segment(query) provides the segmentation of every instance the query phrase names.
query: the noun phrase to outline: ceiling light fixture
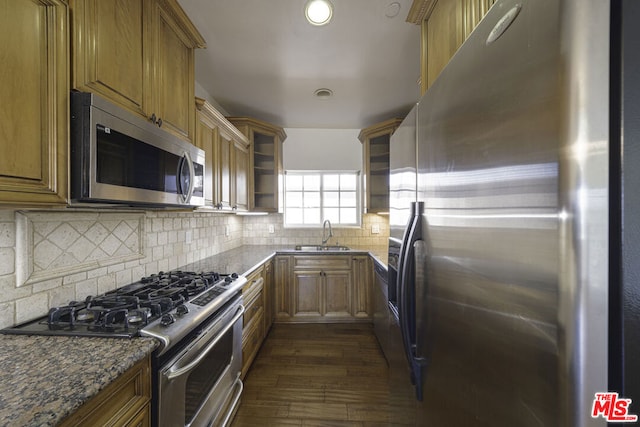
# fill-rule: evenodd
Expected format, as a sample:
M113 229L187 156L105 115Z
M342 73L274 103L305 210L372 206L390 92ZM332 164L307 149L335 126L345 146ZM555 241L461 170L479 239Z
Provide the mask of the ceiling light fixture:
M331 3L327 0L310 0L306 3L305 10L305 17L309 23L316 26L320 26L328 24L332 17L333 7Z
M321 99L325 99L329 98L333 95L333 91L327 88L319 88L321 89L317 89L314 93L315 96Z

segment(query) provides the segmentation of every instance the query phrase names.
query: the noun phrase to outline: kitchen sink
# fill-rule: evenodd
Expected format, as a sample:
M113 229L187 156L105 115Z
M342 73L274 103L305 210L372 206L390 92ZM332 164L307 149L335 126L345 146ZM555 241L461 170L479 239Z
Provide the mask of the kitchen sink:
M296 251L347 251L351 249L347 246L335 245L296 245L295 248Z

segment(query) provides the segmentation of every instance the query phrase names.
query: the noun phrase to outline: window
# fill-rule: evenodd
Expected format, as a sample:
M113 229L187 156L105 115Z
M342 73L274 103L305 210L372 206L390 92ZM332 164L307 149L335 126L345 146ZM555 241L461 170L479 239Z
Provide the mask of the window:
M285 225L292 226L321 226L324 221L328 219L334 225L360 226L360 197L359 172L306 172L287 171L285 177Z

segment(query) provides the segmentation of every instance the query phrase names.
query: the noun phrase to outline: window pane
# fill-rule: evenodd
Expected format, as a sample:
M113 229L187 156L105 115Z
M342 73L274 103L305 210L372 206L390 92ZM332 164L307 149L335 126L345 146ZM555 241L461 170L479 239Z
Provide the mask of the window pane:
M353 224L357 222L357 212L356 208L341 208L340 211L340 222L342 223L349 224Z
M332 224L336 224L340 223L340 209L338 208L325 208L324 211L324 219L328 219Z
M300 191L303 189L302 185L303 181L303 177L299 175L287 174L285 178L286 180L286 189L287 191L294 190Z
M303 222L303 209L293 208L287 208L286 215L286 219L287 223L294 224L302 224Z
M340 193L336 191L335 192L331 191L332 192L325 192L323 193L324 201L324 206L327 207L339 207L340 205Z
M304 224L320 224L320 209L318 208L307 208L304 212Z
M340 188L340 175L335 174L337 175L330 174L332 175L324 175L324 190L339 190Z
M356 207L357 205L357 201L356 192L342 192L341 195L341 207Z
M320 192L305 192L304 199L304 207L307 208L318 208L321 206L320 201Z
M302 201L303 193L301 192L291 192L287 191L286 196L286 201L287 207L302 207Z
M342 174L340 177L340 189L344 191L345 190L355 191L357 188L357 182L358 174Z
M304 175L304 190L307 191L319 191L320 189L320 176L318 175Z

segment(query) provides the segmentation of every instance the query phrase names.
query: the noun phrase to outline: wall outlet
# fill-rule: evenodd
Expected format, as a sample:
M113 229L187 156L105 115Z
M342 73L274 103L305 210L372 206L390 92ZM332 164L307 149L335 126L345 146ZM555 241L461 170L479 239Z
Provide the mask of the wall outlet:
M230 234L230 228L227 224L227 226L225 226L225 236L227 236L227 238Z
M380 234L380 226L377 224L373 224L371 228L371 233L374 234Z
M273 224L269 224L268 227L268 232L272 234L275 233L275 228Z

